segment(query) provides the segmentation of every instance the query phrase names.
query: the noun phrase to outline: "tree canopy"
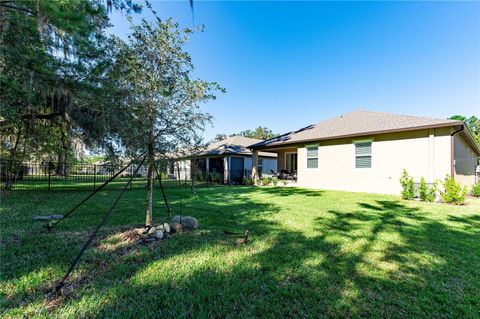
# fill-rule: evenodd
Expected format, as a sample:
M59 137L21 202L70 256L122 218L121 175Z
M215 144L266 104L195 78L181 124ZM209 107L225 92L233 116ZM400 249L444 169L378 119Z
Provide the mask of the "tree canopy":
M455 115L448 118L451 119L456 120L460 120L465 122L467 127L474 137L478 145L480 146L480 119L475 116L471 116L469 117L461 115Z
M136 10L140 9L127 1L96 1L76 0L54 1L4 1L0 2L1 25L2 35L0 41L0 100L2 112L0 122L2 137L2 148L14 159L19 146L23 149L21 158L28 154L40 156L46 154L59 154L59 160L65 160L67 153L73 151L80 140L85 143L94 141L95 134L91 124L95 116L90 109L91 104L97 103L96 92L101 89L101 83L105 68L111 62L107 49L108 40L104 32L109 23L107 12L109 6Z
M253 130L247 130L241 131L238 133L233 134L229 135L230 137L235 136L241 136L258 139L265 140L273 138L279 135L274 133L273 132L272 130L265 127L260 126ZM214 137L213 142L220 141L225 139L229 136L223 133L219 133Z
M139 25L132 26L132 31L126 42L118 38L114 38L113 65L107 76L107 85L113 103L104 103L105 109L99 109L100 113L108 114L112 124L110 128L111 137L116 139L117 144L122 146L127 154L133 158L147 149L148 185L146 225L150 225L152 218L152 180L155 158L170 157L179 149L187 148L199 141L198 132L204 129L205 125L211 121L211 116L201 111L199 107L200 104L216 98L215 94L224 91L217 83L192 78L193 66L190 56L184 49L185 44L192 32L190 29L180 29L178 24L169 19L163 22L158 19L153 22L142 21Z
M272 133L274 132L266 127L259 126L254 130L246 130L242 131L235 135L238 135L246 137L259 139L264 140L270 139L278 135L279 134Z

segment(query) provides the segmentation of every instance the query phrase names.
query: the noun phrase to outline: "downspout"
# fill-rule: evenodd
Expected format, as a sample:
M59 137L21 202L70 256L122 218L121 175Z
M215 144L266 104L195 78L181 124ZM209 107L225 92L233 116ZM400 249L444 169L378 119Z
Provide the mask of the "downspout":
M454 136L458 133L462 132L464 129L464 125L462 124L461 128L452 133L451 134L451 172L450 176L453 178L454 178L455 172L455 160L454 141Z

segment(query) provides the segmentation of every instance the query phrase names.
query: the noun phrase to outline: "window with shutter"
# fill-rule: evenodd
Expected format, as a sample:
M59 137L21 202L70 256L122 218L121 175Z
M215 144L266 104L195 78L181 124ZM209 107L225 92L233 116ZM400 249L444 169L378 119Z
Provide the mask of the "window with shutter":
M372 164L372 155L371 153L372 143L371 141L367 141L365 142L355 142L355 168L371 168Z
M312 169L318 168L318 147L317 145L315 146L308 146L306 147L307 151L307 168Z

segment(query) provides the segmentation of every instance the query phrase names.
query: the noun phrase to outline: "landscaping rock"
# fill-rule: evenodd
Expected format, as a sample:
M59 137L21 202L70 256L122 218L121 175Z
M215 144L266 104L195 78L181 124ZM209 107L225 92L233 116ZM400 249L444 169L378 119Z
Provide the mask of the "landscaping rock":
M157 230L157 232L155 234L155 238L158 239L162 239L164 236L164 234L162 230Z
M197 228L198 226L198 222L196 218L189 216L174 216L172 219L172 225L175 224L180 224L181 226L181 230L192 230Z
M166 233L170 233L171 229L170 225L168 223L164 223L163 226L164 230Z
M64 217L62 216L64 215L60 215L52 214L53 215L36 216L33 217L33 220L36 221L45 221L58 220Z
M150 237L143 240L148 243L151 242L155 241L157 239L154 237Z
M155 235L156 231L157 233L157 228L155 227L151 227L148 231L148 235Z
M174 232L181 232L182 230L182 225L180 224L181 223L175 222L171 224L171 231Z
M136 230L138 235L146 235L148 233L148 229L146 228L139 228Z

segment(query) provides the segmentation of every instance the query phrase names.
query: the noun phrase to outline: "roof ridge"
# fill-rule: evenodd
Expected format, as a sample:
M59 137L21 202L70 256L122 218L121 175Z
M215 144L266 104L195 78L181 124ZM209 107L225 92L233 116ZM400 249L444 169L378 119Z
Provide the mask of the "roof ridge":
M459 120L455 120L446 118L440 118L421 115L405 114L398 113L394 112L390 112L371 110L359 108L352 111L348 112L343 115L357 112L361 112L370 113L385 115L390 115L406 117L417 118L432 120L446 121L450 121L454 122Z

